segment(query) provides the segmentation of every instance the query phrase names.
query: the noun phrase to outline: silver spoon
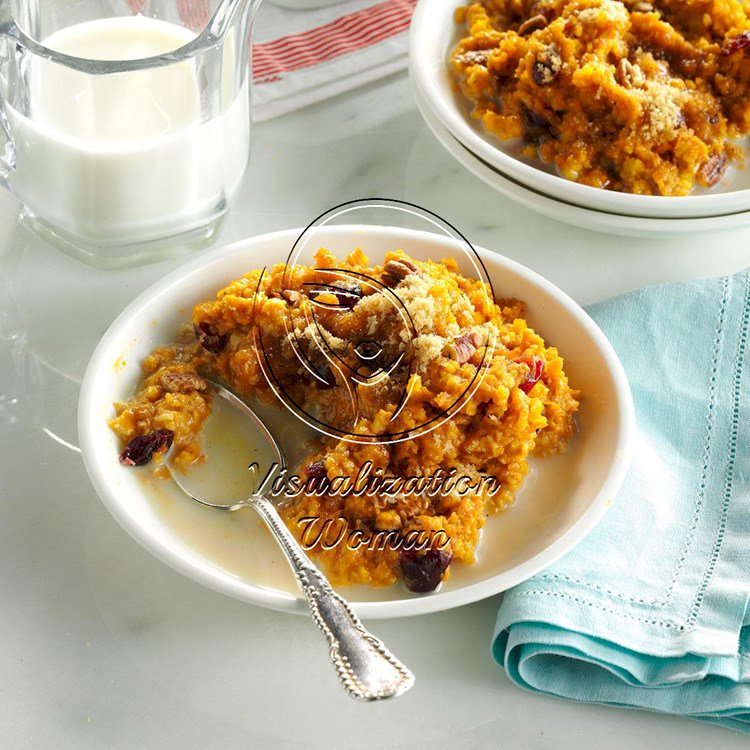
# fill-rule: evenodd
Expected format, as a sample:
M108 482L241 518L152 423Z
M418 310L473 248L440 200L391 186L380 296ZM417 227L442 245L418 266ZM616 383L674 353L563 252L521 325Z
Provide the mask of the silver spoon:
M336 669L342 685L353 698L370 701L395 697L407 691L414 684L415 676L385 646L381 641L366 630L346 600L333 590L323 573L317 568L285 525L272 502L260 494L253 494L243 500L229 504L217 504L198 497L186 487L179 471L175 469L170 472L176 484L190 498L200 504L214 509L231 512L249 507L259 514L275 538L288 560L300 589L305 597L314 620L327 639L330 647L330 658ZM252 420L270 447L279 466L284 469L286 462L279 444L254 411L238 396L221 383L207 379L216 394Z

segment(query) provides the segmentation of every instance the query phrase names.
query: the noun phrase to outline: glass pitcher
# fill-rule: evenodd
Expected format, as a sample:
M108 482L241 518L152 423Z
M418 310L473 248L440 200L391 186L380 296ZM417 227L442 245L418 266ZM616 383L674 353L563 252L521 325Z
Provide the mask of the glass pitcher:
M22 201L21 222L38 235L71 254L103 267L125 266L174 256L212 243L240 187L247 166L250 140L249 62L250 26L260 0L1 0L0 15L0 181Z

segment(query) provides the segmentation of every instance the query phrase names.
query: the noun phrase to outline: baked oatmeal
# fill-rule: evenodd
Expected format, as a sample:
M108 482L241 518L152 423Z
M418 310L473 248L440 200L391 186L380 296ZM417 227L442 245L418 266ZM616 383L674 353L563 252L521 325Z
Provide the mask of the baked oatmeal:
M324 248L316 254L315 267L278 265L270 272L252 271L193 309L191 329L176 343L158 349L143 362L144 379L134 399L117 405L111 425L122 440L124 464L160 463L167 449L179 471L202 459L199 432L211 410L211 393L202 375L218 378L244 397L281 405L281 399L298 414L309 414L324 435L312 443L298 475L305 490L284 499L279 510L290 529L309 547L310 518L318 520L317 535L328 519L328 532L310 549L335 585L360 584L387 586L402 578L412 591L432 591L447 574L453 561L472 565L486 515L508 508L527 473L529 455L543 456L562 452L573 433L579 394L569 386L560 355L526 324L524 303L514 299L493 300L488 285L461 275L454 260L416 262L401 251L389 252L382 265L372 267L362 251L357 249L341 263ZM365 476L406 480L385 485L352 485L352 479ZM451 479L427 486L423 479ZM420 545L398 543L419 538Z
M480 119L487 131L503 140L521 139L523 154L553 166L563 177L590 186L640 194L674 196L688 195L695 186L712 187L722 179L730 162L739 160L742 152L733 141L750 132L750 4L736 0L482 0L456 10L456 21L467 31L450 58L451 69L461 90L473 105L472 115Z

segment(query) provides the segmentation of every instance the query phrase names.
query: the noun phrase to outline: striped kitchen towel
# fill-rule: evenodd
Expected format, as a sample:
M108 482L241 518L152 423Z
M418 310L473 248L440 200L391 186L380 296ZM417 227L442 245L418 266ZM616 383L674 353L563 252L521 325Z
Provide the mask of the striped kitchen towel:
M290 10L264 1L254 23L252 56L253 78L253 120L258 121L266 120L326 99L405 69L407 65L408 29L416 0L347 0L336 4L312 10ZM177 0L177 7L183 23L199 33L204 29L216 4L207 0ZM126 0L132 13L147 12L147 0Z

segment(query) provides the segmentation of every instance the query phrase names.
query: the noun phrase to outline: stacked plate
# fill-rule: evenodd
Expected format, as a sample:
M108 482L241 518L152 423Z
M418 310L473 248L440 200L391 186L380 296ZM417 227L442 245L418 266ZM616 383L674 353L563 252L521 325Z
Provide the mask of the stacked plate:
M646 237L679 235L733 229L750 225L750 169L732 168L726 178L713 189L685 197L667 197L635 195L604 190L568 181L541 165L519 159L517 144L504 143L484 131L481 124L470 117L468 105L457 91L449 70L448 59L460 37L460 29L454 21L454 12L462 0L419 0L412 22L410 34L410 71L418 106L429 128L445 148L466 168L489 186L516 202L552 218L578 226L612 233Z

